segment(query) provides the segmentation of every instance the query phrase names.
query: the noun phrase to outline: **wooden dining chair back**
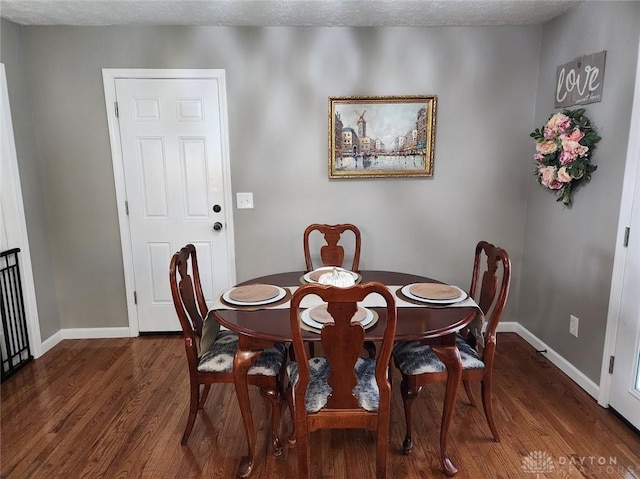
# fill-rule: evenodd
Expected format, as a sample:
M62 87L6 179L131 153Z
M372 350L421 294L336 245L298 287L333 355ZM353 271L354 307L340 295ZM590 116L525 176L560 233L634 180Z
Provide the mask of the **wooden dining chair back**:
M483 407L488 424L495 442L500 440L493 416L491 399L492 393L492 378L497 338L496 331L508 297L511 277L511 266L509 256L505 250L485 241L480 241L475 249L472 279L469 294L479 306L484 316L485 330L475 334L467 329L457 336L456 341L462 363L462 381L470 402L475 406L475 402L470 384L471 381L480 381ZM402 375L401 393L403 397L406 425L406 434L403 447L405 453L410 453L412 446L412 405L423 385L435 382L443 382L447 380L447 373L445 365L431 347L417 341L397 342L393 350L394 361Z
M510 258L505 250L485 241L477 243L475 254L472 281L469 294L476 302L483 313L486 323L486 328L481 339L467 336L467 342L474 346L480 358L485 364L485 371L489 374L492 369L497 341L497 330L507 299L510 287L511 271Z
M290 318L293 344L297 362L290 362L287 367L290 383L287 398L295 413L294 432L298 450L298 477L308 477L310 464L309 433L320 429L364 428L377 431L376 450L376 464L377 478L386 477L391 398L391 387L389 377L389 366L397 322L395 299L387 287L377 281L345 288L315 284L305 285L296 290L291 301ZM380 295L386 304L383 319L386 323L381 349L377 359L358 357L365 338L365 331L360 322L352 321L358 310L358 303L373 293ZM326 310L331 317L320 330L320 340L325 356L309 358L304 347L301 320L301 301L312 295L316 295L326 303Z
M320 259L323 266L331 266L342 267L345 259L345 248L339 244L344 234L348 231L352 233L354 242L353 259L350 268L351 271L358 271L359 266L361 243L361 236L360 231L354 224L339 224L335 225L321 224L311 224L305 229L303 237L303 245L307 272L314 270L311 248L311 236L313 232L318 232L323 235L326 244L322 245L320 249Z
M236 333L220 329L220 325L212 319L205 320L208 310L201 284L195 245L189 244L173 255L170 264L169 282L176 312L182 328L190 380L190 400L189 415L181 443L186 444L194 425L197 412L202 407L208 396L212 383L233 383L232 367L234 355L238 345L238 337ZM286 347L280 343L264 351L249 371L248 382L261 388L272 412L272 444L277 454L282 452L278 434L282 394L282 384L286 362ZM201 395L200 386L204 386Z

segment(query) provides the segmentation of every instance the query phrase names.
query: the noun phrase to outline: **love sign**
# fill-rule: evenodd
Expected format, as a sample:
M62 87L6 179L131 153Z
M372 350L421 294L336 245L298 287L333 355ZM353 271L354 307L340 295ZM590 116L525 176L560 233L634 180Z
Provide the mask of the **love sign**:
M602 96L606 51L603 51L598 53L582 56L557 68L555 99L555 107L557 108L598 102L602 100Z

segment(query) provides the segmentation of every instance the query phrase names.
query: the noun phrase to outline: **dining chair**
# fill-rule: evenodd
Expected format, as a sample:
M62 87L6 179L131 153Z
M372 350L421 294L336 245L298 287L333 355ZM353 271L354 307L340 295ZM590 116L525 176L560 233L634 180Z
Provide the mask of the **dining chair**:
M293 294L290 311L290 320L293 345L297 361L291 361L287 366L289 381L287 400L292 414L293 430L290 441L296 443L298 458L298 477L309 477L310 463L310 432L322 429L364 428L377 431L376 450L376 473L378 478L386 477L387 458L390 422L391 390L389 368L397 321L395 301L389 289L381 283L371 282L365 284L342 288L328 285L310 284L298 288ZM372 293L377 293L384 298L386 306L386 324L380 353L377 358L361 358L358 353L364 344L365 332L361 323L351 321L357 311L357 303ZM334 321L324 324L319 333L325 356L309 358L305 349L302 335L300 303L308 295L316 295L327 304L327 311Z
M321 224L311 224L305 229L303 237L303 243L305 259L307 271L313 271L314 269L311 252L310 241L312 233L319 232L324 238L325 244L320 247L320 258L322 262L322 266L331 266L342 267L345 259L345 250L343 246L338 244L343 237L342 235L349 231L353 234L354 240L354 245L353 258L350 270L356 272L358 271L359 265L361 242L361 236L360 231L354 224L339 224L335 225Z
M361 247L361 234L359 228L352 224L342 224L332 225L315 223L308 226L305 230L303 236L303 247L307 272L313 271L314 268L311 251L311 238L314 232L322 234L326 244L322 245L320 249L320 258L322 262L322 266L332 266L343 267L345 256L345 250L343 246L338 244L346 232L352 232L354 244L353 254L353 258L350 271L358 272ZM366 341L363 347L372 359L376 354L376 347L374 343L370 341ZM309 350L312 357L315 352L314 343L309 343Z
M499 436L494 420L491 401L492 391L492 375L497 341L496 332L509 292L511 273L510 258L505 250L485 241L480 241L477 245L475 251L472 279L469 295L476 301L486 320L486 328L479 338L475 337L471 331L465 330L455 338L462 362L462 381L470 403L475 407L475 403L469 381L480 381L483 409L495 442L499 442ZM402 376L401 391L403 399L406 424L406 433L403 449L406 454L410 453L412 446L412 405L425 384L447 381L446 367L430 346L422 344L418 341L397 342L393 351L394 361Z
M198 410L202 408L208 396L212 383L233 383L232 371L234 355L238 345L237 333L221 329L219 323L211 319L204 321L208 311L201 284L195 245L188 244L173 255L170 264L170 287L175 308L182 328L190 380L190 399L189 414L181 444L186 444L192 430ZM273 347L265 349L248 372L248 383L260 387L267 407L271 406L271 441L277 455L282 453L278 433L283 392L283 382L287 356L287 351L283 344L278 343ZM201 395L199 386L204 386Z

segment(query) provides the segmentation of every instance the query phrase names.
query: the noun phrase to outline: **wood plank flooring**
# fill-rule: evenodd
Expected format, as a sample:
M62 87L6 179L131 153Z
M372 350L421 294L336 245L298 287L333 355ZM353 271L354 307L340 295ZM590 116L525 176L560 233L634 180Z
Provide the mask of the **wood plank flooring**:
M1 477L5 479L98 478L232 478L247 447L232 385L214 385L204 410L198 416L187 447L179 445L188 409L188 380L185 356L181 336L157 336L128 339L66 340L29 365L1 386ZM640 437L612 413L598 406L593 399L514 333L500 333L495 370L494 413L502 441L494 444L481 409L470 406L461 387L451 431L450 454L459 471L456 478L490 479L593 478L640 479ZM400 451L405 429L398 373L394 371L394 392L389 465L389 478L446 478L438 462L438 436L444 385L424 389L414 408L415 429L413 454L406 456ZM375 477L375 439L371 431L349 430L345 431L320 431L312 434L312 478ZM295 478L297 470L295 447L288 447L282 457L274 457L268 446L268 410L256 389L250 388L256 429L258 457L252 478ZM284 407L281 433L285 439L291 422ZM480 403L479 386L475 397Z

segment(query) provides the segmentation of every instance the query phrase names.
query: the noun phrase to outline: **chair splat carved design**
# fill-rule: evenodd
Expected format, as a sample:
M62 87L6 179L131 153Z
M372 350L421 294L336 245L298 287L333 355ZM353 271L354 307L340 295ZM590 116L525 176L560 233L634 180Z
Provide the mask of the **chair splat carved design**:
M305 229L303 237L303 244L305 257L306 267L308 271L314 270L309 241L312 232L317 231L321 233L324 237L326 244L320 247L320 256L323 266L333 266L342 267L344 262L345 254L344 247L338 244L343 234L348 231L353 233L355 243L351 268L352 271L358 271L359 265L361 242L361 235L359 230L354 224L339 224L335 225L319 224L311 224Z

